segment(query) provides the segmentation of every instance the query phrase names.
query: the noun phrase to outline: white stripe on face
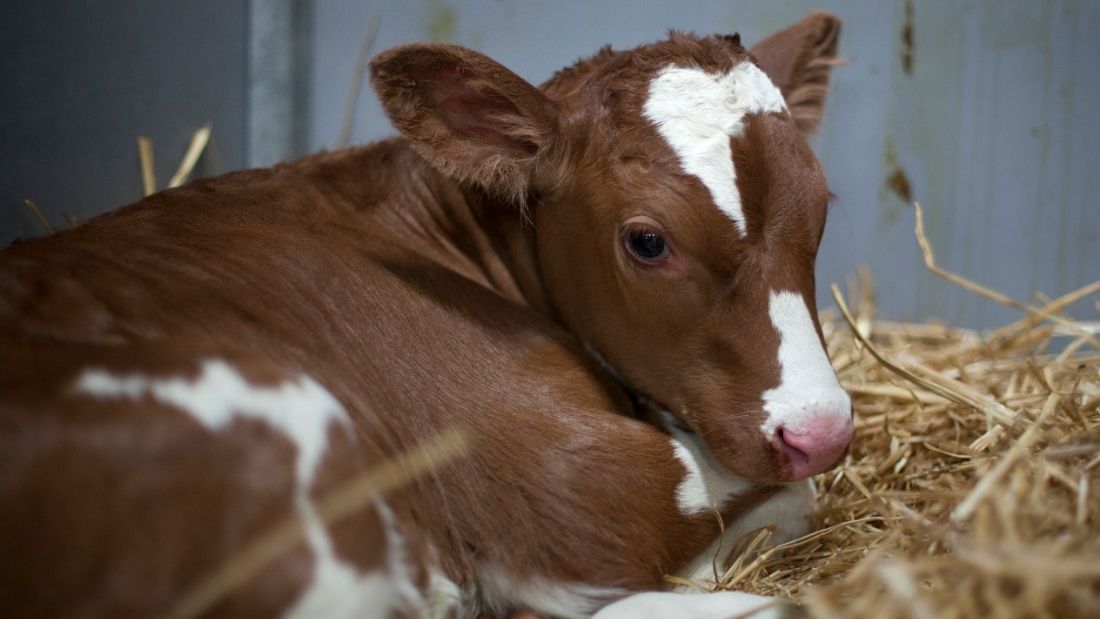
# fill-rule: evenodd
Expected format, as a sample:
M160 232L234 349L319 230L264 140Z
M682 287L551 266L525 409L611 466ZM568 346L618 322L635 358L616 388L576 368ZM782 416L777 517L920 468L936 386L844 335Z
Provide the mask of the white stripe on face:
M731 218L739 235L745 236L746 228L741 199L736 183L736 173L733 163L729 139L742 135L744 117L749 114L768 112L781 112L787 109L781 93L764 73L750 61L744 60L724 74L710 74L698 68L688 68L671 65L661 70L651 83L643 112L678 156L680 163L686 172L696 176L707 188L718 208Z
M834 415L850 416L851 406L848 394L841 388L823 348L802 295L792 291L771 291L769 301L769 316L780 337L778 356L781 373L779 385L763 393L764 409L768 416L760 428L769 441L780 426L793 430L803 427L812 420Z

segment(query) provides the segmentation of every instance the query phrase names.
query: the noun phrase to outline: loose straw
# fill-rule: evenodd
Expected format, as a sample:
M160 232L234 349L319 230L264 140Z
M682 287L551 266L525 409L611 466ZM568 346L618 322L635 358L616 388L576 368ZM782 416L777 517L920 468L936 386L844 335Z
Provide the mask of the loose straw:
M43 229L48 234L52 234L53 230L50 224L34 202L28 199L24 199L24 204L34 215Z
M193 133L191 141L183 159L177 171L166 186L169 188L176 188L187 182L209 141L212 130L212 124L208 123Z
M151 140L141 135L137 140L139 153L139 158L141 169L143 188L143 196L149 196L156 192L156 186L154 162L153 147Z
M1094 282L1072 293L1074 295L1056 304L1050 304L1044 309L1036 308L1016 300L1000 292L987 287L962 276L946 270L936 265L933 250L925 234L922 210L918 202L914 202L915 216L915 234L924 259L925 264L929 271L955 284L1001 304L1027 311L1032 315L1019 326L1025 329L1042 320L1048 319L1056 323L1080 336L1085 337L1096 348L1100 351L1100 341L1074 323L1052 313L1084 297L1100 290L1100 281Z

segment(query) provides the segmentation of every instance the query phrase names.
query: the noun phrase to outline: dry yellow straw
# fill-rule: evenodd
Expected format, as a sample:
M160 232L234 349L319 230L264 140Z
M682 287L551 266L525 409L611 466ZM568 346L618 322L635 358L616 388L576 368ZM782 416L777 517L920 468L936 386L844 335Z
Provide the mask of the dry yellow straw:
M153 148L151 140L143 136L139 136L137 140L139 153L139 159L141 168L143 187L143 196L149 196L156 192L156 186L154 162Z
M839 310L851 328L854 335L872 356L886 368L905 379L944 399L982 411L983 404L989 406L990 410L995 410L995 406L988 402L975 402L967 398L958 389L953 389L951 384L945 385L937 384L945 380L933 372L929 372L926 379L886 359L870 341L858 330L856 320L852 315L837 285L832 283L831 291Z
M951 519L957 523L968 519L978 505L1004 477L1012 466L1024 456L1031 447L1041 436L1040 432L1042 423L1048 418L1055 408L1060 398L1057 394L1051 394L1048 399L1039 418L1032 424L1012 447L997 463L991 471L981 478L969 495L952 512Z
M921 249L926 267L933 273L966 289L1002 304L1029 312L1033 315L1024 321L1024 329L1044 319L1048 319L1085 338L1100 351L1100 341L1071 321L1052 313L1082 297L1087 296L1100 289L1100 281L1093 282L1072 294L1080 295L1070 300L1065 300L1059 304L1048 304L1047 309L1039 309L1016 300L1002 293L944 269L936 265L933 250L924 232L923 213L919 203L914 202L915 214L915 233L918 244Z
M170 181L167 187L172 188L179 187L188 180L207 145L210 139L212 128L212 123L207 123L193 134L191 141L183 159L177 171Z
M24 204L34 215L44 230L48 234L52 234L53 230L45 217L34 202L28 199L24 199Z

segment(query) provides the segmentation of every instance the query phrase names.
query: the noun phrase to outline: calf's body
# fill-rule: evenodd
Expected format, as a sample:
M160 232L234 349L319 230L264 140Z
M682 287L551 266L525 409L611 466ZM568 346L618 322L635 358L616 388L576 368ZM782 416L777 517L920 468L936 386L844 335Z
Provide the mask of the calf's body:
M245 607L275 613L471 614L527 607L556 616L583 616L632 591L662 589L664 575L708 566L696 560L719 535L715 511L731 523L776 493L804 498L791 484L835 454L802 451L798 432L828 424L828 435L842 433L815 403L785 437L762 417L732 432L694 407L717 393L675 381L708 346L703 335L666 370L646 346L623 345L606 317L585 324L595 286L629 286L592 279L560 255L563 232L594 224L561 211L593 199L615 200L595 177L595 154L611 102L591 100L590 88L629 102L644 96L655 67L720 56L723 71L749 61L735 40L682 38L635 52L605 53L562 74L546 87L551 100L478 54L449 47L403 48L375 61L375 82L405 138L207 180L162 193L47 239L19 243L0 256L0 396L6 476L0 489L5 515L7 607L54 614L151 613L168 609L288 514L306 531L298 542L237 587L197 608L231 614ZM467 438L465 454L331 524L321 521L317 506L327 490L452 428ZM614 145L618 161L662 171L675 162L650 142L661 135L651 121L648 130L622 126ZM765 362L774 378L744 370L745 415L762 415L781 364ZM784 37L835 52L835 20L818 14ZM707 264L685 230L676 268L645 273L667 283ZM725 266L698 276L686 299L714 298L709 282ZM683 173L668 181L687 185L673 201L708 195ZM746 231L761 229L759 198L748 201ZM660 307L622 315L627 325L661 316ZM620 267L596 256L582 268L605 273ZM714 341L719 360L737 359L740 350ZM804 267L774 270L792 283L804 279ZM759 337L779 349L784 332L779 326ZM567 137L569 123L591 130L590 138ZM575 276L583 298L561 292ZM616 235L589 240L625 249ZM700 324L711 324L727 309L714 309ZM619 82L596 69L617 66ZM787 517L797 527L805 502ZM615 219L597 208L585 217ZM661 411L641 420L638 409Z
M471 438L469 452L392 502L434 547L443 571L461 587L501 574L514 589L541 579L550 585L590 584L598 599L581 606L593 610L605 592L660 588L663 574L682 566L716 537L717 523L708 509L686 516L677 505L677 490L686 473L666 432L633 418L626 395L562 328L523 304L513 291L492 289L488 273L508 274L504 258L490 250L479 254L414 235L419 225L438 230L416 201L387 205L325 181L378 169L361 187L418 186L421 191L448 191L421 204L447 203L447 215L471 208L463 193L435 179L407 148L392 142L261 171L198 182L47 239L19 244L4 255L4 392L8 407L33 417L7 420L16 427L5 454L27 452L24 466L41 468L55 483L27 476L10 487L5 501L26 515L6 531L40 531L7 565L22 567L9 583L48 574L59 558L91 553L98 557L76 589L45 597L51 604L87 600L98 579L114 580L143 549L135 537L144 519L159 520L159 513L143 513L153 497L111 496L117 542L82 535L81 522L103 512L104 494L118 481L159 475L142 459L141 444L159 445L158 432L179 443L163 463L184 480L194 467L219 476L233 470L212 469L203 449L189 455L187 447L233 441L181 415L167 416L166 403L144 393L135 398L76 389L83 371L98 370L118 378L194 381L203 361L222 360L238 368L236 350L249 350L246 359L312 377L346 407L363 453L360 469L394 456L451 427ZM204 522L202 497L161 550L193 553L223 524ZM120 460L99 486L85 486L59 458L68 453L86 473L89 462ZM105 407L121 418L108 429L121 439L71 452L70 438L95 435ZM494 246L468 210L448 233L477 247ZM278 210L287 201L262 199L288 190L323 197L332 207ZM202 554L201 567L212 570L240 549L231 544ZM771 492L746 485L742 501L729 503L728 519ZM292 494L289 476L273 471L266 482L284 504ZM152 613L173 598L153 596L130 609ZM153 496L187 497L187 489L149 484ZM35 441L47 419L69 436ZM291 567L303 557L289 553L283 560L306 588L310 571ZM187 582L159 589L166 596L181 594ZM366 159L390 157L400 166L370 165ZM239 542L261 532L258 524L241 532ZM244 440L246 458L265 458ZM41 522L58 522L58 529L41 529ZM386 179L395 171L415 178ZM172 342L189 343L175 355ZM175 498L160 507L180 509Z

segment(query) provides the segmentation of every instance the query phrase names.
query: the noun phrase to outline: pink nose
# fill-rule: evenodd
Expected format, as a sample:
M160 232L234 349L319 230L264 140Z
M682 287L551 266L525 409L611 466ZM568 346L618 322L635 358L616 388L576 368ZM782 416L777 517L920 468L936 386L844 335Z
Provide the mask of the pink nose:
M846 451L853 434L853 428L850 415L831 415L812 419L795 427L780 427L776 432L774 443L776 448L787 456L789 469L790 481L796 481L827 471L837 464Z

